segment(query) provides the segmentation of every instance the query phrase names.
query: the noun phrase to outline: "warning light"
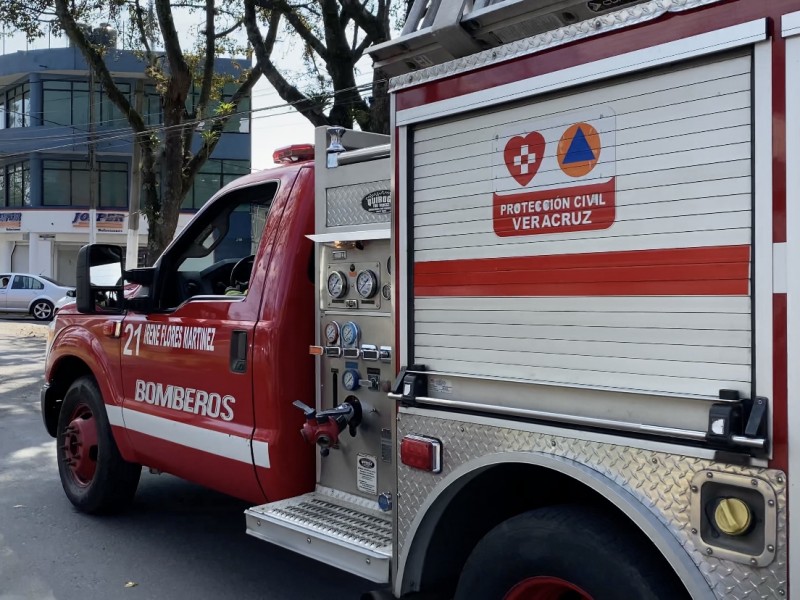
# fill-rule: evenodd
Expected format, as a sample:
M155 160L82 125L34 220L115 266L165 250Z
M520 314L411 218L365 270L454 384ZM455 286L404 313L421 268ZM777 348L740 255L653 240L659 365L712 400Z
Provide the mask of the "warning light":
M435 473L441 472L442 468L442 445L440 441L434 438L430 438L425 436L411 435L407 435L402 440L400 446L400 454L401 462L410 467Z
M310 144L301 144L283 147L275 150L273 154L273 161L277 164L290 164L302 161L311 160L314 158L314 146Z

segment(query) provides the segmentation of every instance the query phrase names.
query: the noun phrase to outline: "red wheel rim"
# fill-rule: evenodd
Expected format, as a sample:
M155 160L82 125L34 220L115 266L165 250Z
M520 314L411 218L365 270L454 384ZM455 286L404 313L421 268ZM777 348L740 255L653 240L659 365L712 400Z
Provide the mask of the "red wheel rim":
M62 447L65 462L75 482L82 487L90 485L94 477L97 465L98 439L96 421L91 409L86 404L79 404L74 411L69 423L65 429Z
M591 596L578 586L559 578L553 577L540 576L526 579L518 583L504 595L504 600L592 600Z

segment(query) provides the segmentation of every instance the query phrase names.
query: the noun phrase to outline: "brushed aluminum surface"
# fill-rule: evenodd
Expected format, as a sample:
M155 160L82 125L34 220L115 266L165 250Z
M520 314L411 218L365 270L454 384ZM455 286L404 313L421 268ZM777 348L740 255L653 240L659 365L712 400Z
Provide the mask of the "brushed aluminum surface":
M390 223L390 212L376 213L365 210L362 205L362 199L370 193L389 190L389 180L370 182L330 188L326 190L327 195L326 210L326 223L327 227L381 223Z
M650 0L650 1L573 24L451 61L397 76L391 79L389 88L391 92L480 68L508 60L535 53L620 29L627 28L653 20L666 13L689 10L715 3L721 0Z
M787 498L785 473L775 470L726 464L707 459L627 446L621 438L619 443L608 443L557 435L480 423L442 415L430 416L402 410L398 416L398 440L409 434L433 436L442 441L444 456L442 474L436 475L398 464L397 539L397 555L401 561L413 534L414 521L426 499L442 490L436 488L453 471L487 455L511 452L529 452L562 457L589 467L608 479L609 484L621 487L632 495L665 526L687 553L718 598L729 600L786 598L787 572ZM692 481L696 474L705 470L757 478L770 486L777 500L777 534L774 560L767 566L757 567L705 554L696 544L691 531Z

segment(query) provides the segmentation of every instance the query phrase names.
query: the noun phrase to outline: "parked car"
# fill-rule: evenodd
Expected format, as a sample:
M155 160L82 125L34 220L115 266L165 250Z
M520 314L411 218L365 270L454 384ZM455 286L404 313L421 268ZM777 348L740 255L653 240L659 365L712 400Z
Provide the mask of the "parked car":
M30 313L36 320L47 321L53 318L56 304L75 289L63 285L45 276L21 273L6 273L0 272L0 312Z
M62 307L70 303L75 302L76 296L76 289L69 289L64 297L63 297L55 304L54 309L54 317Z

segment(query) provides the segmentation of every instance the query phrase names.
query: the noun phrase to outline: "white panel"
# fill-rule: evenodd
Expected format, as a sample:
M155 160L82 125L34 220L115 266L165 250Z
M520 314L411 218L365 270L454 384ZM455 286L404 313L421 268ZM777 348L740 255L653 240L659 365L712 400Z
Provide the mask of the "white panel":
M570 94L419 127L414 134L414 256L416 263L695 248L749 246L752 242L752 173L751 55L739 54L581 90ZM723 388L734 388L749 396L752 370L751 300L747 294L749 267L746 251L736 259L718 258L712 249L699 264L663 263L631 268L603 265L587 268L566 263L516 263L512 266L480 267L480 274L465 276L457 262L441 276L427 275L424 287L484 285L475 294L495 297L463 297L457 288L453 296L414 298L414 360L436 371L546 383L712 398ZM604 229L500 237L496 232L493 199L498 151L510 136L567 126L582 114L600 130L613 118L613 169L616 179L615 217L612 226ZM704 270L742 282L734 296L504 297L504 290L552 284L557 287L592 282L611 290L618 277L661 284L674 278L706 285ZM560 169L547 148L533 184L520 183L516 193L535 193ZM585 185L609 180L605 166L601 178L580 180ZM561 133L543 134L547 145ZM480 278L485 271L492 279L484 283Z
M11 270L15 272L21 272L25 273L30 271L29 258L29 245L16 243L13 248L11 260Z
M786 243L787 273L787 362L789 367L787 372L788 454L789 514L800 515L800 371L797 367L800 362L800 266L797 261L800 256L800 170L796 167L800 162L800 110L800 78L796 77L800 69L800 37L792 37L786 41L786 163L791 166L786 169L786 206L787 236ZM789 549L793 552L789 567L789 580L793 583L791 598L797 599L800 585L800 561L796 555L800 546L800 527L792 525L789 529ZM800 13L793 18L800 22Z

